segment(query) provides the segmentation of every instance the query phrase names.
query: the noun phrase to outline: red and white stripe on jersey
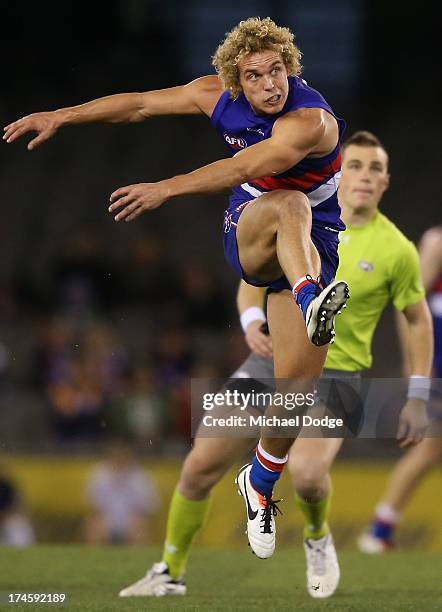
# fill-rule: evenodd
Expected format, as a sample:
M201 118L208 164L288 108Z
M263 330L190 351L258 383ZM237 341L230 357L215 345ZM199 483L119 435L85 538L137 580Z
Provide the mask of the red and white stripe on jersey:
M339 152L335 159L327 164L324 168L307 171L300 175L286 176L265 177L242 184L241 188L255 197L259 197L262 193L278 189L293 190L298 190L304 193L308 198L311 206L314 207L323 202L335 194L337 191L341 174L340 170L341 164L341 155Z

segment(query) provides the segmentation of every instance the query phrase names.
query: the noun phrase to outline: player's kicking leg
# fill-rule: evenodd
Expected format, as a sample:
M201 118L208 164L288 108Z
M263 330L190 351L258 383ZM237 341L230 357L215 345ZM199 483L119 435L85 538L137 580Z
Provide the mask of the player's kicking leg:
M264 194L246 206L239 217L235 234L240 266L247 279L258 279L277 289L275 280L285 277L293 292L271 293L268 303L269 325L273 342L275 369L275 378L307 381L304 388L296 390L306 393L313 391L313 381L320 376L326 354L326 346L334 338L334 318L345 305L348 294L347 283L333 281L338 259L329 255L337 246L321 249L320 241L312 242L312 216L308 200L303 193L280 190ZM294 438L282 437L271 431L262 431L253 464L245 468L238 476L238 487L246 502L247 516L247 531L250 545L257 556L264 558L271 556L275 546L275 506L272 498L273 488L287 460L287 454ZM316 278L321 278L325 288L321 290ZM294 307L293 296L299 308Z
M339 565L333 540L327 520L330 504L331 489L330 468L342 444L343 439L298 437L290 452L289 469L296 492L296 502L304 516L305 521L304 534L304 546L307 568L306 572L308 593L315 598L325 598L331 596L335 591L338 585L340 577Z
M204 524L209 510L209 498L211 490L221 479L228 469L254 446L250 439L236 438L205 438L197 437L193 448L187 456L176 488L169 507L165 545L161 561L154 564L145 576L119 593L120 597L182 595L186 594L184 575L193 539Z
M248 278L271 283L282 276L286 277L304 319L309 340L318 347L334 342L334 318L345 307L349 294L348 287L345 281L335 281L334 276L338 261L336 256L334 268L329 254L338 247L334 237L324 249L320 248L325 244L312 229L311 207L306 196L298 191L277 190L263 195L248 204L243 210L238 220L236 232L240 266Z

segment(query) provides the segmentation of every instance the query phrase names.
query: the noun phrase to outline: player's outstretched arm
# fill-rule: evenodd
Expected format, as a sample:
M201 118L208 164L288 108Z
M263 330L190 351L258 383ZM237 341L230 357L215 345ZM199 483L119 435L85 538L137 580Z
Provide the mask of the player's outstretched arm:
M272 137L242 150L231 158L219 160L187 174L177 176L155 183L141 183L120 188L111 195L109 213L117 213L114 217L116 221L131 221L146 211L155 209L168 200L179 195L214 193L228 189L254 179L281 173L287 170L312 152L317 152L327 130L327 122L333 122L336 128L336 121L319 109L304 109L278 119L273 128ZM336 145L337 130L330 150Z
M266 321L266 316L264 312L265 287L257 287L246 283L245 281L241 280L238 287L237 298L237 306L241 322L247 344L251 351L263 357L273 357L272 341L270 336L262 331L262 326Z
M25 134L32 133L38 134L28 143L27 148L31 150L50 138L63 126L97 122L118 123L139 122L154 116L164 115L191 114L206 114L210 116L222 92L222 88L218 76L207 76L196 80L186 85L165 89L141 93L124 93L104 97L76 106L59 109L54 111L40 112L26 116L4 127L3 140L10 144Z
M404 311L408 334L408 348L411 376L420 377L424 381L430 378L433 355L433 332L431 315L426 300L424 299L416 304L407 306ZM411 397L409 392L409 398L405 404L400 416L399 428L397 436L401 447L405 448L416 444L422 440L428 424L426 401L418 397L419 393L415 397ZM415 385L418 387L419 377Z

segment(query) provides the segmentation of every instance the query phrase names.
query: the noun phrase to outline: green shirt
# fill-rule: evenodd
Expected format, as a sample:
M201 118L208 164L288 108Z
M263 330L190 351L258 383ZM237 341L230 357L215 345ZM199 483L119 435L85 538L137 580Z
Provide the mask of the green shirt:
M349 284L350 296L346 309L336 320L336 341L329 349L324 367L347 371L356 371L371 367L372 361L371 345L373 335L381 314L390 299L399 311L422 300L425 294L421 279L418 253L413 243L407 239L391 221L378 211L367 225L359 227L347 226L347 230L341 233L339 251L340 262L336 276L338 280L344 280Z

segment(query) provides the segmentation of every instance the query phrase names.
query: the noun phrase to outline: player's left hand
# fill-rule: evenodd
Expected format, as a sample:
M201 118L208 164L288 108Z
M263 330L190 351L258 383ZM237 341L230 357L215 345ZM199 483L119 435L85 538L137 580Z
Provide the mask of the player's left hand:
M131 221L146 211L153 210L157 208L167 200L167 192L160 182L156 183L140 183L123 187L113 192L110 198L111 204L107 210L112 213L119 209L123 209L114 217L115 221Z
M407 400L401 412L399 420L399 426L397 436L401 448L407 448L416 445L422 440L429 423L427 412L427 404L423 400L411 398Z

